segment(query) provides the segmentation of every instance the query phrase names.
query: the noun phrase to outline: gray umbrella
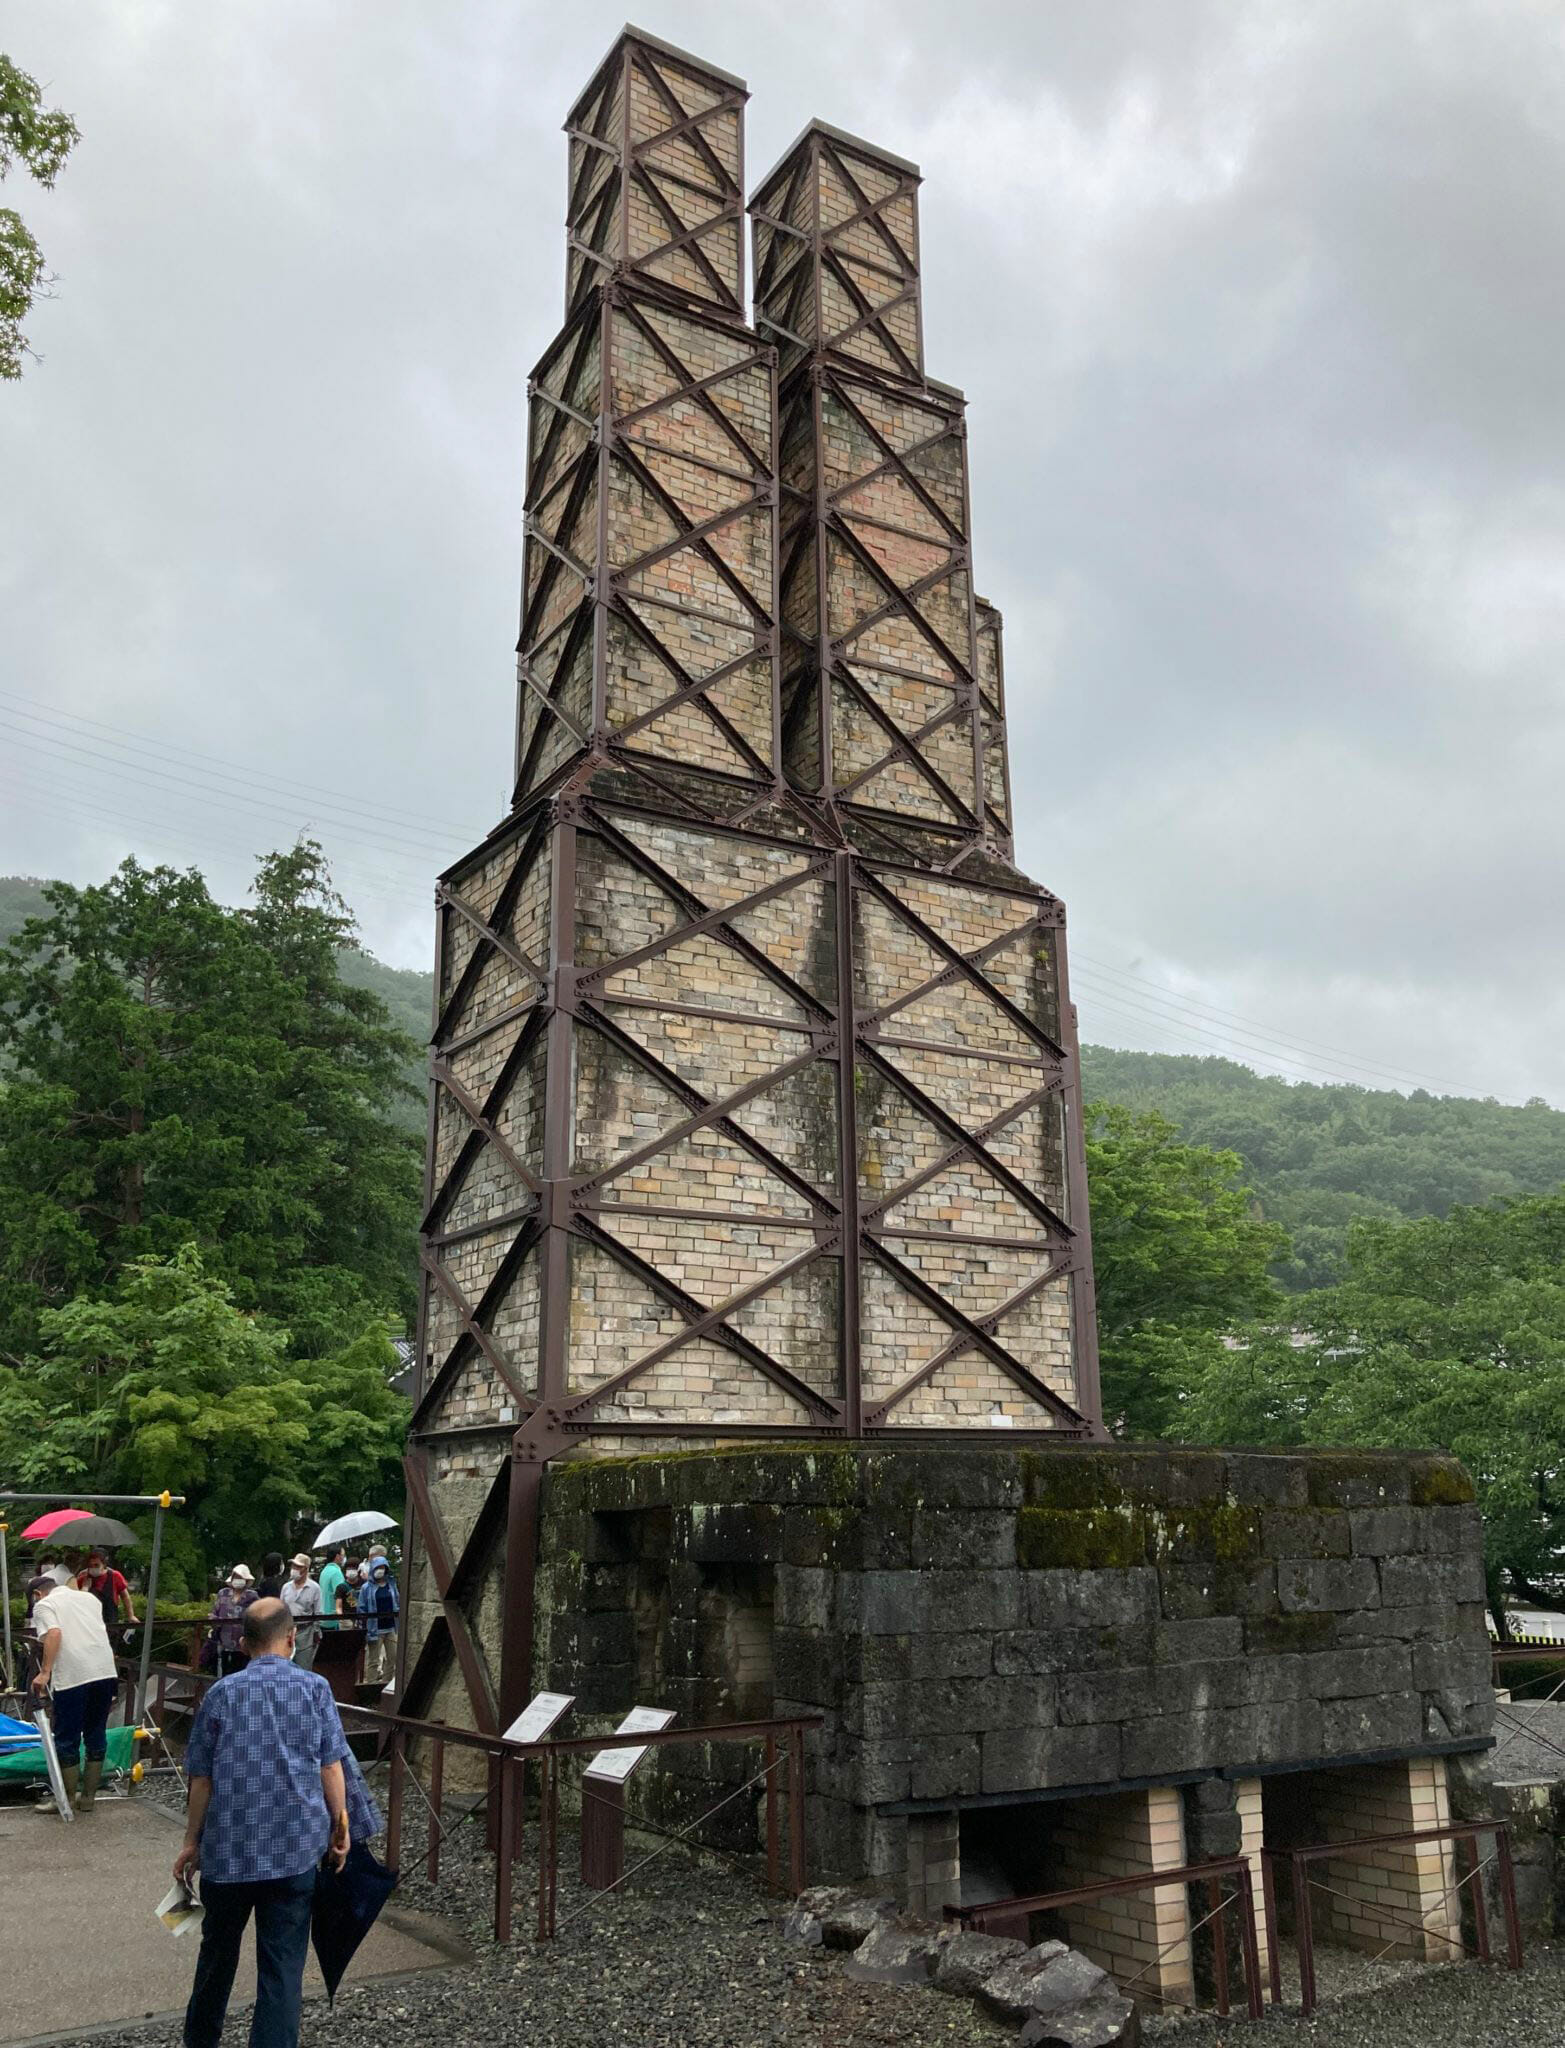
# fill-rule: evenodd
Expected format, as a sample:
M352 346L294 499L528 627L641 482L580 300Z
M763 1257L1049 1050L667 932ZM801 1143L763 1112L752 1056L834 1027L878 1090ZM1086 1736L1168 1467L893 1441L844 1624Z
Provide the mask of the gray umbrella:
M118 1520L107 1516L89 1515L61 1524L47 1540L49 1547L70 1549L132 1546L140 1540L135 1532Z

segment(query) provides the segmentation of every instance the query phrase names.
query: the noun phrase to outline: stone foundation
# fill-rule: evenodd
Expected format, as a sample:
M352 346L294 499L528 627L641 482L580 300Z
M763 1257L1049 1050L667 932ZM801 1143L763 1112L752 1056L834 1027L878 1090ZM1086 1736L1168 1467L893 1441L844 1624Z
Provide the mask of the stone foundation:
M1285 1455L1127 1448L801 1447L573 1462L552 1469L545 1490L535 1683L578 1694L578 1713L614 1717L634 1701L672 1706L687 1724L766 1711L820 1710L827 1724L809 1746L811 1872L872 1880L934 1909L963 1895L949 1816L1011 1809L1042 1803L1210 1783L1228 1819L1202 1821L1202 1855L1256 1846L1260 1779L1484 1749L1492 1715L1478 1520L1462 1468L1442 1456L1316 1452ZM707 1796L713 1757L639 1778L638 1796L683 1814ZM1364 1828L1422 1825L1434 1779L1391 1811L1364 1814ZM1077 1856L1056 1858L1053 1889L1088 1880ZM755 1823L740 1801L724 1834L736 1846ZM1044 1888L1018 1863L1006 1873L1013 1890ZM1316 1840L1334 1824L1322 1808Z

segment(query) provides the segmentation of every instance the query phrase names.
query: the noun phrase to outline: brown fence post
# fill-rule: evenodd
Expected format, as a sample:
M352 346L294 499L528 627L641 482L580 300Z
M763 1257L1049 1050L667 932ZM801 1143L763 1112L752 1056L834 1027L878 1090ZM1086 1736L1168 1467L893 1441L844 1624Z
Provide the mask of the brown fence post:
M1307 1861L1302 1855L1296 1854L1291 1857L1294 1881L1296 1936L1300 1977L1301 2013L1306 2019L1313 2015L1316 2003L1310 1887Z
M1488 1923L1487 1903L1484 1897L1482 1877L1483 1861L1481 1855L1479 1835L1475 1832L1467 1838L1470 1866L1467 1878L1462 1883L1470 1883L1472 1899L1475 1945L1480 1959L1486 1963L1492 1960ZM1460 1908L1458 1904L1458 1917L1460 1929Z
M427 1877L430 1882L438 1882L443 1829L443 1765L445 1745L437 1736L431 1743L429 1801L430 1808L427 1865Z
M1273 1852L1263 1848L1261 1852L1262 1891L1268 1934L1268 1976L1271 2002L1275 2005L1282 2004L1282 1988L1279 1932Z
M398 1726L392 1733L387 1826L387 1863L394 1869L400 1865L402 1813L406 1764L404 1731Z
M538 1753L540 1780L538 1826L539 1848L538 1911L537 1939L541 1941L554 1939L555 1934L555 1904L557 1888L557 1768L553 1752L544 1747Z
M804 1825L803 1730L795 1724L787 1730L788 1753L790 1885L795 1897L805 1889L806 1880Z
M1212 1916L1215 2003L1219 2017L1229 2016L1229 1973L1227 1947L1228 1929L1228 1905L1220 1879L1214 1877L1207 1882L1208 1908ZM1195 1958L1192 1953L1192 1971Z
M495 1938L498 1943L507 1944L511 1938L514 1853L514 1790L509 1758L501 1757L498 1775L499 1808L498 1817L498 1842L495 1876Z
M1244 1957L1248 2015L1253 2020L1261 2020L1263 2012L1263 1998L1254 1889L1251 1872L1247 1862L1237 1878L1241 1917L1240 1929ZM1274 1953L1276 1938L1274 1929L1271 1933L1271 1942Z
M1507 1955L1509 1967L1520 1971L1524 1960L1508 1826L1501 1824L1495 1831L1500 1893L1506 1921Z
M778 1752L775 1734L767 1734L764 1745L766 1841L768 1889L774 1893L780 1892L779 1848L779 1809L777 1775Z

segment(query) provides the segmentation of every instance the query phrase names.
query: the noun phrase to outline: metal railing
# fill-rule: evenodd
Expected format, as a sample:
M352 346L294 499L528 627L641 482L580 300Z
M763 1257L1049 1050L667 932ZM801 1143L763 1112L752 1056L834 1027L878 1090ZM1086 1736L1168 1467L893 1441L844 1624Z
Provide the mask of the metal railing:
M508 1943L513 1929L514 1867L519 1858L524 1828L525 1769L530 1763L538 1774L537 1853L538 1857L537 1940L552 1940L557 1932L559 1796L563 1761L618 1746L667 1748L724 1742L760 1743L764 1765L685 1827L669 1835L667 1843L687 1841L711 1815L757 1785L764 1787L767 1880L773 1891L799 1893L807 1884L804 1830L804 1735L825 1722L820 1713L642 1732L616 1746L611 1732L528 1743L374 1708L338 1702L344 1722L366 1724L380 1736L379 1753L389 1761L386 1861L395 1867L400 1859L406 1784L411 1777L431 1815L425 1870L437 1883L446 1824L443 1803L446 1750L453 1747L482 1754L489 1767L489 1797L497 1809L494 1927L496 1941ZM213 1676L178 1666L153 1666L155 1717L160 1725L170 1683L204 1689ZM410 1742L428 1745L428 1789L420 1784L407 1755ZM786 1776L788 1875L784 1886L781 1867L782 1801L779 1773ZM603 1897L652 1859L650 1855L591 1898Z
M1262 1848L1263 1889L1269 1936L1269 1974L1271 2003L1283 2003L1276 1889L1277 1866L1288 1864L1291 1874L1302 2015L1308 2019L1317 2006L1312 1899L1314 1890L1337 1896L1332 1887L1310 1876L1310 1865L1320 1861L1366 1861L1390 1849L1447 1843L1467 1845L1471 1868L1442 1889L1436 1904L1458 1899L1468 1886L1473 1917L1474 1951L1482 1962L1493 1960L1482 1874L1494 1864L1506 1931L1506 1960L1513 1971L1522 1968L1523 1953L1507 1822L1484 1818L1437 1828L1360 1837L1296 1848ZM1464 1955L1467 1951L1463 1935L1429 1927L1424 1911L1418 1918L1377 1900L1372 1910L1376 1920L1399 1929L1378 1953L1383 1956L1401 1941L1403 1929L1426 1943L1433 1938ZM1495 1837L1495 1850L1489 1858L1480 1858L1478 1838L1486 1833Z
M1250 2019L1262 2017L1262 1984L1253 1880L1248 1857L1238 1856L1096 1882L1065 1890L963 1906L947 1905L945 1919L976 1931L1025 1927L1033 1914L1173 1886L1205 1885L1209 1911L1160 1948L1135 1976L1117 1985L1122 1994L1136 1996L1139 1983L1172 1949L1191 1945L1194 1935L1210 1922L1217 1923L1213 1943L1213 1986L1217 2013L1226 2018L1230 2011L1227 1913L1237 1905L1246 2007ZM1148 1986L1140 1993L1164 2004L1185 2005ZM1233 1878L1233 1892L1224 1892L1222 1880Z

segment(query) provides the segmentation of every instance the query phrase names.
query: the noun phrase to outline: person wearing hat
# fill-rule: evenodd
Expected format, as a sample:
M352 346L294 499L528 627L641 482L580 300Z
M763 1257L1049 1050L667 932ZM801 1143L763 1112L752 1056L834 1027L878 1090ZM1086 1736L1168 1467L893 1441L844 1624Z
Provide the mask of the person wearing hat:
M321 1586L310 1576L311 1558L301 1551L290 1559L290 1576L282 1585L280 1597L293 1619L296 1633L293 1661L305 1670L312 1669L319 1637L322 1606Z
M234 1566L216 1596L209 1620L213 1626L212 1639L216 1646L216 1669L220 1677L242 1669L247 1661L243 1651L241 1623L245 1610L255 1601L254 1576L247 1565L240 1563Z
M391 1678L394 1666L399 1606L398 1588L391 1576L387 1559L383 1555L373 1560L368 1581L358 1595L358 1612L365 1626L367 1648L365 1672L366 1682L386 1684Z

